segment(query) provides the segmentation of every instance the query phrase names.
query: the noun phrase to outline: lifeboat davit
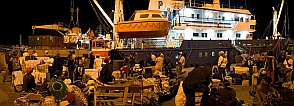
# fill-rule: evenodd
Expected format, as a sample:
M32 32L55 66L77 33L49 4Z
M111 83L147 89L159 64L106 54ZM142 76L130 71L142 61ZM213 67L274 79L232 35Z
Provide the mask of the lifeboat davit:
M149 38L162 37L166 37L168 34L169 30L171 26L171 22L169 22L167 18L165 18L161 12L162 11L156 10L138 10L133 14L129 21L125 21L115 24L115 29L118 34L119 38Z

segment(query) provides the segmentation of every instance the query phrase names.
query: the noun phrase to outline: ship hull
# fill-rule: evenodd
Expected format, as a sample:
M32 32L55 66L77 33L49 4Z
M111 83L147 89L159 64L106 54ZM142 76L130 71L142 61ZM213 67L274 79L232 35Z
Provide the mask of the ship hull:
M119 38L151 38L166 37L170 28L171 24L171 22L167 21L125 21L127 22L123 22L116 24L115 25L115 29L119 36Z

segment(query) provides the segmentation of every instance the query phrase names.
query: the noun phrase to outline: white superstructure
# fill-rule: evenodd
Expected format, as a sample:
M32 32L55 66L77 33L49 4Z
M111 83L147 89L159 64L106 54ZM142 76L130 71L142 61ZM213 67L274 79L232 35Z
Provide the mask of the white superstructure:
M179 37L182 33L184 41L185 40L226 40L231 39L229 40L240 39L252 39L252 33L255 32L256 21L250 11L245 9L242 7L237 8L233 7L225 7L221 5L219 0L213 0L212 4L205 3L200 5L196 0L185 0L189 2L185 2L184 0L150 0L149 9L157 9L165 11L167 10L162 8L174 7L171 9L174 10L174 14L171 21L172 21L173 25L169 33L168 38L172 38L179 39ZM183 2L184 6L179 8L180 3L178 2ZM153 4L157 4L157 6L152 6ZM167 6L171 4L173 6Z

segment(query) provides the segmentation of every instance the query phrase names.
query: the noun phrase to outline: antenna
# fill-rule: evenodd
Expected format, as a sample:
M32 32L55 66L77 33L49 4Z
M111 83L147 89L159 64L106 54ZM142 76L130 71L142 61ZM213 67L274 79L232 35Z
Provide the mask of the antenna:
M79 8L77 7L76 11L77 15L76 20L76 26L79 27Z
M75 24L73 20L74 16L73 18L74 10L74 0L71 0L71 8L70 6L71 17L69 26L70 28L72 23L74 25Z

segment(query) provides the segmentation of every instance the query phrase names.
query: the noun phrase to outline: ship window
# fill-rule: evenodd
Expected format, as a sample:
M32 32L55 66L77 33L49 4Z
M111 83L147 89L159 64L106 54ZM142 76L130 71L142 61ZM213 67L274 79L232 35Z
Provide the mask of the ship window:
M225 17L222 17L223 22L225 19Z
M196 14L191 14L191 17L194 18L196 17L194 15Z
M148 18L149 16L149 14L142 14L141 13L140 18Z
M202 57L202 52L199 52L199 57Z
M193 37L199 37L199 33L193 33Z
M201 35L202 37L207 38L207 33L202 33Z
M255 29L255 25L250 25L250 29Z
M162 18L161 15L157 14L152 14L152 18Z
M208 52L205 52L204 55L206 58L208 56Z
M200 17L198 13L196 17L198 20Z
M222 38L222 33L217 33L217 38Z
M215 52L213 51L211 55L212 55L213 58L215 56Z
M240 32L239 34L238 32L236 35L236 38L240 38L241 36Z

